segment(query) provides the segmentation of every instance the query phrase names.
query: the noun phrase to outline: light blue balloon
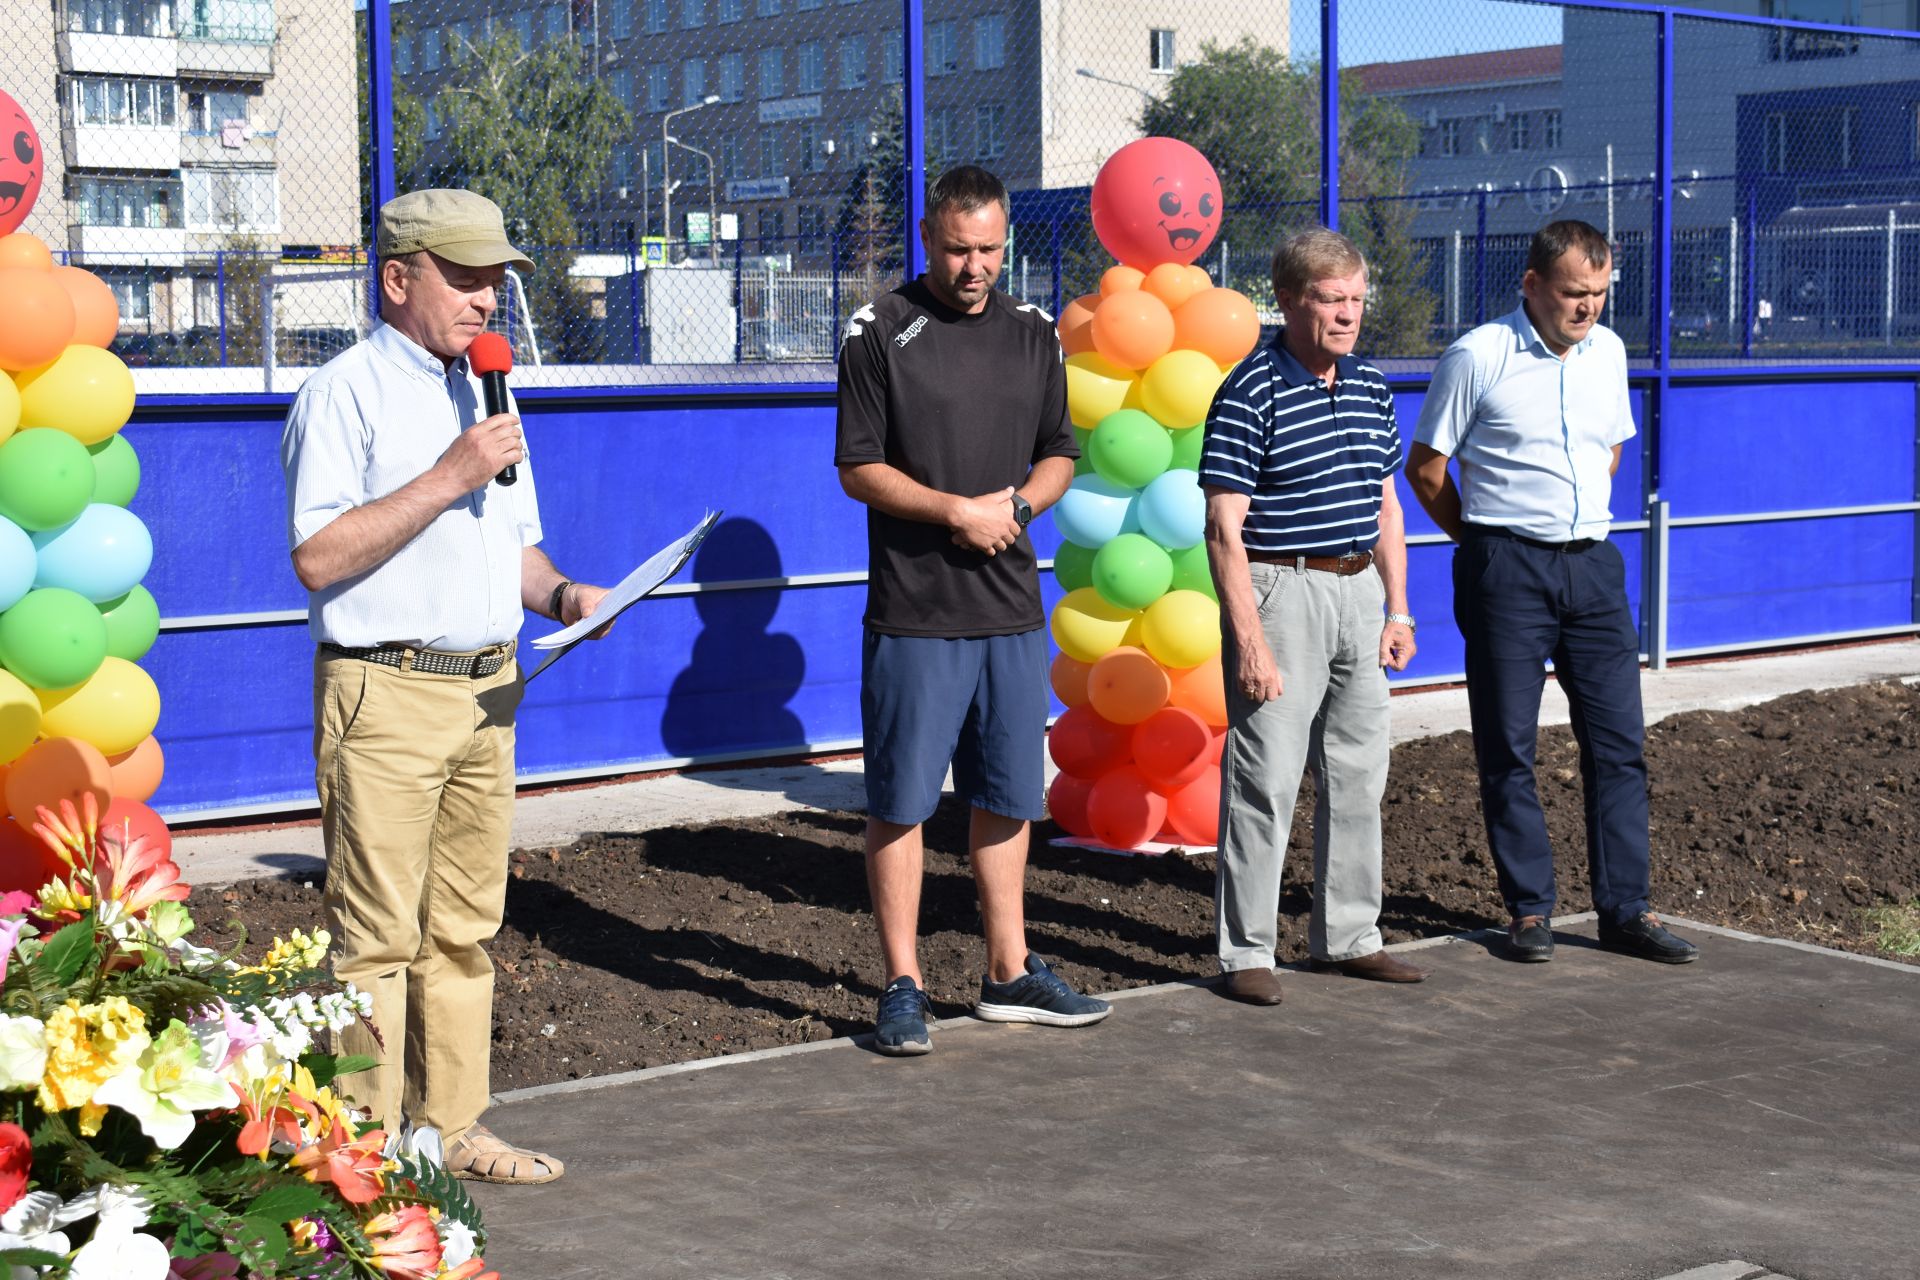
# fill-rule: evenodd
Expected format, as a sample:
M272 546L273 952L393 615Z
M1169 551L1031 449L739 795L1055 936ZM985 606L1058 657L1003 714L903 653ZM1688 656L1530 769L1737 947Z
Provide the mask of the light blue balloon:
M29 534L11 521L0 516L0 612L9 609L32 589L37 566L35 547Z
M153 552L151 536L139 518L121 507L95 502L86 507L75 521L61 527L32 534L32 541L37 550L36 587L57 587L75 592L96 603L114 600L132 590L149 571Z
M1171 553L1196 545L1203 539L1205 527L1205 498L1196 472L1175 468L1156 478L1143 490L1137 503L1140 527L1144 533Z
M1123 532L1130 532L1140 528L1136 507L1137 492L1093 474L1085 474L1075 478L1068 490L1052 509L1057 528L1067 540L1084 547L1097 548Z

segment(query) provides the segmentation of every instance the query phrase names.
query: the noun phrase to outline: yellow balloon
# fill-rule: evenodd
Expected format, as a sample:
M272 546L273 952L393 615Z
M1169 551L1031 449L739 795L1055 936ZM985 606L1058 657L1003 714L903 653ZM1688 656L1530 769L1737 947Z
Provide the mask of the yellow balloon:
M42 735L49 737L72 737L86 741L109 757L130 751L153 732L159 717L160 699L156 684L146 672L132 662L109 655L89 680L68 689L39 691Z
M1090 430L1121 406L1137 378L1131 371L1118 368L1096 353L1090 351L1070 356L1065 360L1068 406L1073 424Z
M1051 619L1052 635L1059 648L1074 660L1090 663L1120 645L1139 611L1118 607L1107 601L1092 587L1083 587L1069 593L1056 604Z
M1164 426L1174 430L1193 426L1205 421L1215 392L1224 379L1224 374L1211 358L1197 350L1183 348L1171 351L1153 363L1141 377L1141 396L1145 410Z
M19 425L21 405L20 397L16 384L4 371L0 371L0 443L14 435Z
M92 445L110 437L129 420L134 406L134 379L124 363L111 352L92 346L70 345L52 362L14 374L21 398L20 426L54 428L68 432L84 444Z
M1219 651L1221 643L1219 615L1220 606L1201 592L1181 589L1168 592L1146 609L1142 623L1142 638L1149 653L1168 668L1181 669L1198 666Z
M18 757L31 746L39 734L41 725L41 706L33 690L8 671L0 670L0 764L9 763Z

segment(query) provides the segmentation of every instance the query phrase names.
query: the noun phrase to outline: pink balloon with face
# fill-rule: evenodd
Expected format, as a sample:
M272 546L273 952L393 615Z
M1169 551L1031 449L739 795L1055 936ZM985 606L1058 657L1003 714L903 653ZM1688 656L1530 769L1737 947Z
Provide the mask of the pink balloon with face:
M1209 248L1220 227L1223 204L1219 177L1205 156L1189 144L1172 138L1150 137L1126 145L1109 158L1095 178L1090 209L1096 233L1109 252L1122 263L1144 270L1169 262L1191 264Z
M5 90L0 90L0 235L10 234L24 222L39 195L44 171L44 166L39 135L22 107Z

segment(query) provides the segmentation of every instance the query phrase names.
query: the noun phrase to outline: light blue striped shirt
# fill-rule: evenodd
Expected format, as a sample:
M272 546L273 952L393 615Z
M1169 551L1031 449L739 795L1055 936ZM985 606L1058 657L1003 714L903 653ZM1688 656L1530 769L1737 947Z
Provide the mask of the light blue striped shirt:
M290 412L280 446L287 487L289 544L295 548L345 512L391 494L432 467L461 431L484 418L479 380L462 358L449 369L436 356L383 322L367 338L327 363L304 383ZM491 482L454 503L388 560L363 574L310 593L310 630L316 641L362 648L391 643L449 651L471 650L505 642L517 635L523 620L521 601L522 548L542 541L532 469L523 459L511 488Z
M1498 320L1475 328L1450 346L1436 365L1415 433L1415 440L1459 461L1463 519L1469 523L1501 527L1548 542L1606 538L1610 525L1612 448L1637 434L1631 414L1625 347L1614 332L1598 324L1560 360L1545 347L1523 306Z

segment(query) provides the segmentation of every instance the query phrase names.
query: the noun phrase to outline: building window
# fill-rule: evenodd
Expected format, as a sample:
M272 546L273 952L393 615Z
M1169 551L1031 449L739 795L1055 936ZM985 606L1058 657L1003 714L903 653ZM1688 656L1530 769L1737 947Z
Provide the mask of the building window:
M623 2L611 5L611 38L618 40L628 39L632 36L633 20L632 4Z
M76 124L142 127L173 127L176 123L176 89L172 80L111 79L87 77L73 79L73 111Z
M1439 128L1440 140L1440 155L1450 157L1459 155L1459 119L1448 119L1440 122Z
M886 33L883 39L883 82L889 84L899 84L903 82L904 70L903 32L895 30Z
M1780 174L1787 172L1787 141L1786 118L1784 113L1772 113L1765 117L1764 136L1765 153L1763 163L1763 170L1768 173Z
M718 93L724 102L741 102L744 98L744 54L739 52L723 53L719 59L719 75Z
M784 176L785 168L781 142L781 130L777 127L762 128L760 135L760 157L759 176L768 178Z
M780 97L784 91L783 51L779 46L760 49L759 64L759 96L764 99Z
M428 98L424 105L423 132L425 138L430 141L438 140L443 134L444 126L438 97Z
M669 19L669 0L644 0L645 6L644 30L646 34L662 34L668 29Z
M756 0L756 16L764 18L778 16L781 11L781 0Z
M1561 112L1556 109L1543 112L1543 146L1549 150L1557 150L1561 145Z
M853 34L842 39L840 49L840 73L839 88L848 90L863 88L867 85L867 37L863 34Z
M175 34L173 5L165 0L69 0L67 7L68 29L72 31L154 38L172 38Z
M706 85L706 65L704 59L693 58L687 60L682 64L683 106L692 106L702 103L707 94Z
M534 46L535 15L531 10L515 12L511 18L511 25L522 50L531 50ZM438 53L432 55L436 67Z
M543 40L548 43L560 41L568 34L568 19L567 10L562 6L547 6L543 11Z
M722 139L719 158L721 177L727 180L735 180L743 177L742 160L742 150L739 138L733 135L729 135Z
M277 171L272 169L188 169L183 174L187 230L196 231L276 231L279 227L277 196Z
M925 41L928 76L941 76L958 72L959 64L957 23L954 19L925 24Z
M821 124L810 120L799 127L799 145L798 170L803 173L820 172L825 166L825 156L822 144Z
M687 29L694 29L704 26L706 22L706 0L682 0L682 28Z
M671 70L666 64L657 64L647 67L647 110L651 112L665 112L670 106Z
M681 162L685 185L692 187L706 187L711 181L708 159L705 155L685 148L686 154Z
M1172 74L1176 69L1174 49L1174 33L1172 29L1155 28L1150 30L1150 70L1157 73Z
M927 147L929 154L944 161L956 158L960 152L955 108L949 106L931 109L926 112Z
M779 243L784 239L784 210L777 208L760 210L758 214L758 228L761 252L765 253L778 252Z
M796 232L801 252L815 251L822 247L821 242L825 237L825 221L822 209L818 206L804 205L796 210Z
M617 101L631 113L635 107L635 85L634 74L631 69L622 68L614 71L610 78L611 89Z
M460 21L453 24L448 29L448 50L450 61L456 65L460 64L469 59L473 51L472 26L470 22Z
M1530 149L1530 113L1521 112L1512 114L1509 118L1509 148L1517 151Z
M824 87L824 44L819 41L807 41L798 45L796 50L797 70L797 92L804 94L819 93Z
M152 294L152 279L148 274L131 275L114 272L101 272L101 277L113 293L118 304L121 327L150 324L153 319Z
M1005 62L1005 14L995 13L981 16L975 19L974 25L976 69L985 70L1002 68Z
M403 34L397 34L393 41L394 66L397 73L407 75L413 73L413 42L410 36Z
M76 207L80 225L101 227L180 228L181 188L178 178L136 179L74 175L69 182L70 199Z
M192 134L205 135L217 135L224 131L229 122L237 122L243 127L248 126L250 115L250 100L244 90L233 88L188 92L186 129Z
M1005 154L1005 108L1003 103L987 103L978 105L976 109L976 132L977 154L980 159L997 159Z
M632 188L635 184L635 149L631 143L620 143L613 146L611 156L610 181L614 189L622 191Z
M444 36L440 28L430 27L423 30L420 37L420 50L422 69L429 72L441 69L443 58Z
M736 23L742 19L744 10L744 0L717 0L717 21L721 24Z
M866 117L854 117L841 122L840 150L847 165L856 167L865 161L867 153L869 134L869 124Z

